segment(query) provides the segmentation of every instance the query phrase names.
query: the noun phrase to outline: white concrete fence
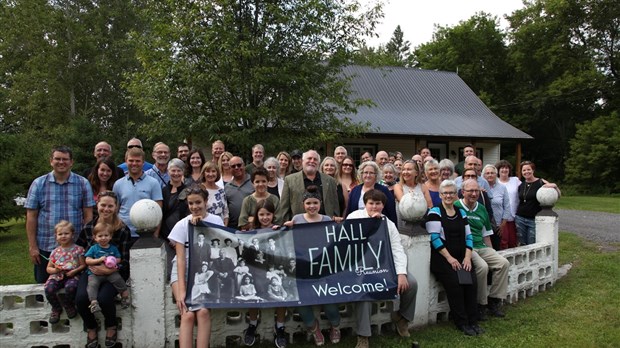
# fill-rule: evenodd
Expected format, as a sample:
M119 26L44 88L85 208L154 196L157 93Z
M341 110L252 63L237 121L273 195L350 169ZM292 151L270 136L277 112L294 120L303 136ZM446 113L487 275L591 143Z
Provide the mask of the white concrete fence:
M174 347L178 342L179 315L169 287L165 282L165 251L161 248L131 249L132 280L131 285L132 308L124 310L117 306L118 326L118 347ZM40 347L57 348L84 347L86 337L80 317L69 320L64 311L58 324L48 324L50 309L49 303L37 301L37 295L44 295L42 285L0 286L0 347ZM547 289L556 283L558 273L558 217L552 210L546 209L536 217L537 243L499 252L510 261L508 294L505 302L513 303ZM430 248L428 234L422 234L414 237L412 271L419 285L415 320L412 325L418 327L448 319L449 308L443 287L430 275ZM241 345L243 331L247 326L245 311L217 309L212 311L212 326L211 345L215 347ZM391 302L377 302L374 308L372 320L374 330L378 332L390 324ZM292 342L306 339L305 329L294 309L287 319L286 326ZM257 333L264 339L273 339L274 310L263 308ZM344 335L356 333L352 305L346 304L341 307L341 327ZM321 327L329 327L327 319L321 316ZM105 330L101 329L99 336L102 346Z

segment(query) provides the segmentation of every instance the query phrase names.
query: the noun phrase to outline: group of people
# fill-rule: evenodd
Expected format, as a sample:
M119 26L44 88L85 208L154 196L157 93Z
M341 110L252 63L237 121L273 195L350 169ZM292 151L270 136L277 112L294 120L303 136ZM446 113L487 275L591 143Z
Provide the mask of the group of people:
M383 151L361 154L359 167L343 145L322 160L317 150L282 152L266 159L264 147L258 143L252 149L252 162L246 166L243 158L226 151L224 143L218 140L212 144L210 159L200 150L183 143L177 146L177 157L171 159L170 147L161 142L154 145L152 155L154 163L147 162L141 140L134 138L128 141L123 163L118 166L112 161L112 147L105 141L97 143L94 152L96 163L81 176L72 172L73 161L71 149L63 146L52 149L50 158L52 172L33 180L26 202L29 250L37 282L44 283L47 297L51 305L50 323L57 323L64 308L69 319L80 313L87 333L87 348L100 347L94 313L101 312L105 319L105 347L116 345L116 298L119 293L121 308L128 308L129 248L139 237L129 218L129 212L134 203L147 197L162 206L163 220L154 235L166 241L172 290L181 316L179 347L192 347L194 325L197 321L197 346L208 347L211 329L209 310L200 305L188 307L185 301L189 267L188 248L192 248L193 289L189 297L197 302L208 299L251 302L288 300L296 296L297 288L286 277L295 273L295 259L290 254L275 260L265 260L263 249L274 246L275 239L269 239L265 245L253 240L207 241L197 235L194 245L189 246L188 225L201 221L242 230L265 229L280 231L279 226L360 218L383 218L387 223L398 281L399 302L391 316L399 335L409 337L409 323L414 319L417 282L412 275L411 246L415 226L424 225L431 237L431 271L445 287L454 322L466 335L477 335L483 332L478 323L487 313L502 317L501 302L506 296L508 262L494 250L535 242L534 216L540 210L535 191L544 186L558 189L556 185L535 177L533 162L520 163L524 181L510 175L512 167L506 160L483 168L471 145L464 148L465 160L455 166L448 158L437 162L425 147L409 161L402 158L402 154ZM358 348L369 347L371 303L356 303ZM326 341L311 306L297 309L317 347ZM340 312L336 304L322 306L330 324L329 337L332 344L340 341ZM273 339L277 347L287 346L287 336L284 326L286 308L277 308ZM259 309L249 308L249 327L244 332L245 345L254 345ZM66 295L60 300L56 292L64 286ZM488 271L492 273L492 283L487 287ZM249 272L249 265L260 272Z

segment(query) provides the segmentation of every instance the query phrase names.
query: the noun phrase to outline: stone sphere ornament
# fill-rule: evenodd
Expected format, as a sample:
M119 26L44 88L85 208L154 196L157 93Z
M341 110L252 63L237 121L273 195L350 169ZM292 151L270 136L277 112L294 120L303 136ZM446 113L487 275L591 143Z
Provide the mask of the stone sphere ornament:
M162 211L160 206L155 201L148 199L143 199L138 201L132 206L129 214L131 223L135 226L138 231L154 231L162 219Z
M538 201L542 207L553 207L556 202L557 202L559 198L559 194L555 188L547 187L542 187L536 192L536 197Z
M418 221L424 216L428 209L426 200L423 195L419 195L408 193L402 196L402 198L398 204L398 209L402 220L409 221Z

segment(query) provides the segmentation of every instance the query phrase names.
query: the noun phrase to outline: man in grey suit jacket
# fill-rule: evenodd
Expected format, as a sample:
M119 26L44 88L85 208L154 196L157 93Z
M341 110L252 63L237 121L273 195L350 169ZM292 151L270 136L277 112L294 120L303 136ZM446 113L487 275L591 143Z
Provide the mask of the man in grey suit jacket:
M302 198L307 186L314 185L320 188L322 195L322 203L320 213L331 217L340 216L339 206L337 192L337 184L335 180L328 175L318 172L320 160L320 155L314 150L309 150L303 154L303 167L301 172L296 173L286 176L279 206L276 213L276 223L280 224L291 219L294 215L304 213L303 202Z

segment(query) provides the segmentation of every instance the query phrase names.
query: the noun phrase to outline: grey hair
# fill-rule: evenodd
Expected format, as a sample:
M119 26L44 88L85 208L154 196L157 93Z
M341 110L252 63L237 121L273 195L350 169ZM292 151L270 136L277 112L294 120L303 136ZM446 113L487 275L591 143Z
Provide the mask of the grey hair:
M492 171L496 174L498 173L497 169L494 165L488 164L484 166L482 173L484 173L485 172L487 168L492 168Z
M439 163L434 159L427 161L424 164L424 170L427 171L431 166L440 168L439 167Z
M315 150L311 149L303 153L302 158L303 159L305 160L306 157L309 152L315 152L315 153L317 156L318 161L316 162L321 163L321 158L320 154Z
M168 163L168 168L172 167L176 167L180 169L181 171L185 171L185 164L181 159L177 158L172 158Z
M439 186L439 191L440 193L444 191L442 190L449 187L454 187L456 191L457 187L455 181L448 179L444 180L443 180Z
M358 175L359 175L361 179L363 175L362 173L365 167L370 166L374 169L376 174L375 179L378 184L381 181L383 177L382 172L379 167L377 163L373 161L367 161L360 164L358 171Z
M264 161L264 165L262 165L266 168L268 165L269 164L274 163L276 167L276 171L278 171L280 166L279 165L279 161L274 157L269 157Z
M453 174L455 170L455 166L454 164L451 160L446 158L446 159L441 160L439 163L439 169L440 171L447 168L448 169L450 170L450 175L452 175Z

